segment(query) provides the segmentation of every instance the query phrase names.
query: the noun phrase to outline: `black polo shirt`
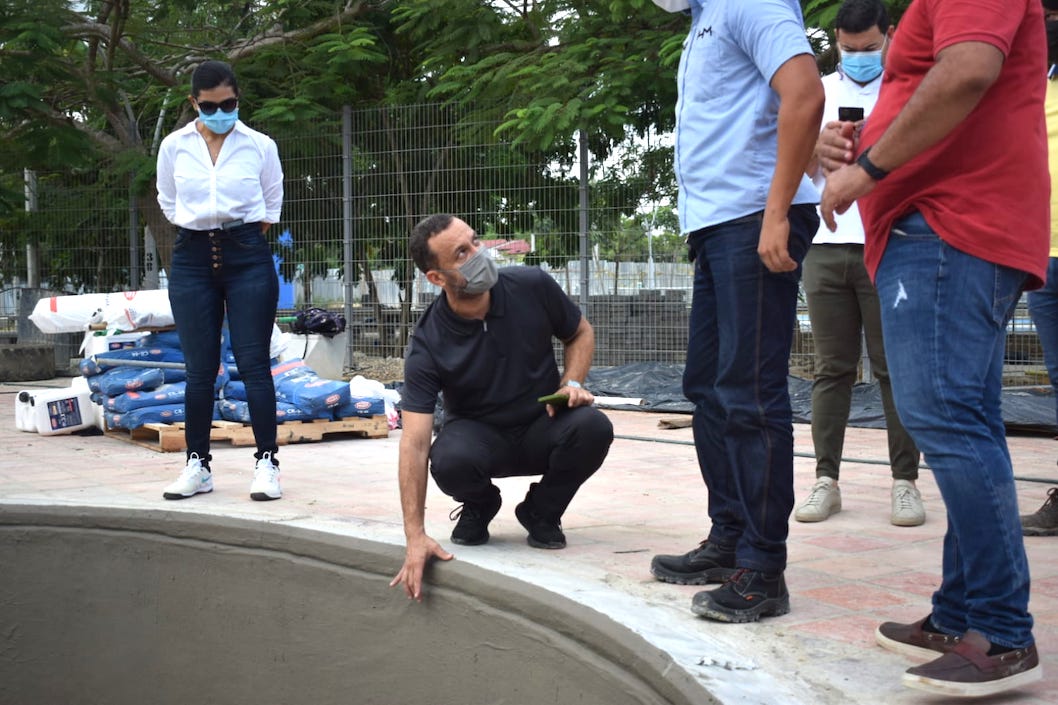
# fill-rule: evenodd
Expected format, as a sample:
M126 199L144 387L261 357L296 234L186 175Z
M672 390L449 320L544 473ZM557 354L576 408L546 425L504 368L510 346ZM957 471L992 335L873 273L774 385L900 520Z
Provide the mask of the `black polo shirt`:
M561 382L553 349L552 337L565 341L573 336L581 318L581 311L549 275L536 267L508 267L500 270L498 282L491 290L490 308L484 320L465 319L452 311L443 292L427 309L416 325L405 356L405 374L401 407L412 412L433 413L438 392L443 392L446 419L471 418L497 426L508 427L530 423L545 410L536 398L555 392Z

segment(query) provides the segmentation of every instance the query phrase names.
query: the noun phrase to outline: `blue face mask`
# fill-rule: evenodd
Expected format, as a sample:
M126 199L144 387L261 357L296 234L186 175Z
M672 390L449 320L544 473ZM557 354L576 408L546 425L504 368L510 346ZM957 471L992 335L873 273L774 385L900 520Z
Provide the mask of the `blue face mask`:
M238 107L229 114L219 109L210 115L206 115L199 111L199 119L205 127L216 134L226 134L233 128L238 119Z
M874 51L851 52L841 51L841 66L845 75L858 83L865 84L874 80L883 72L882 55L882 49Z

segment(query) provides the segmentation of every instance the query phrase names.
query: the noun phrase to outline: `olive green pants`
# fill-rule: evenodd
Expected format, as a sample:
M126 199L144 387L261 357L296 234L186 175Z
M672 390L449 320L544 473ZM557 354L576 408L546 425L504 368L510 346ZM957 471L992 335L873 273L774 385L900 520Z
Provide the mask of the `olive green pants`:
M815 377L812 389L812 434L817 462L816 476L838 479L846 429L861 350L861 333L862 329L873 374L878 381L887 431L890 463L894 479L916 480L918 476L919 451L901 423L894 404L884 350L878 296L863 263L863 246L852 244L820 244L811 246L803 264L803 282L812 330L815 354Z

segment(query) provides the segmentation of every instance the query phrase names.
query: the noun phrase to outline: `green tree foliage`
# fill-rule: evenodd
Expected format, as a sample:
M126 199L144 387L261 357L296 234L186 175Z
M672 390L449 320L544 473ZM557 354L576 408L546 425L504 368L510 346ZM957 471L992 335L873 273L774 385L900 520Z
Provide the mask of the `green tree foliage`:
M76 4L63 0L7 0L0 8L0 72L6 77L0 96L0 193L14 190L24 168L65 174L112 190L116 175L132 182L143 221L157 234L163 267L169 259L172 231L157 205L153 190L154 154L159 137L192 118L187 96L191 68L209 57L229 60L244 77L239 87L251 98L241 112L248 117L256 110L275 124L291 124L324 113L373 86L356 80L364 65L383 63L387 57L376 49L377 35L371 23L378 10L364 1L337 4L320 0L266 0L259 2L168 0L89 0ZM21 243L32 235L49 254L45 261L55 262L48 238L69 234L28 226L7 197L0 200L0 242L5 247L0 265L7 271ZM75 281L105 288L121 285L121 281ZM60 280L65 273L50 272Z
M407 284L402 241L412 220L432 210L450 210L479 218L501 235L537 234L536 262L576 255L578 134L586 137L592 164L593 233L620 233L623 220L673 202L672 147L654 137L673 128L676 93L675 71L688 24L686 15L665 13L648 0L204 0L5 0L0 11L0 229L0 272L16 270L27 239L48 247L60 226L22 213L22 169L38 169L48 190L69 190L68 203L114 200L125 211L132 191L142 220L159 237L162 266L168 262L171 229L157 207L153 186L154 152L159 138L193 117L187 98L190 68L208 57L233 63L244 97L239 113L251 124L283 140L289 207L283 212L294 242L288 265L315 261L322 270L343 262L334 220L341 211L340 106L389 108L357 130L386 137L391 148L379 148L356 136L353 146L356 215L363 223L356 236L355 260L398 263L398 279ZM839 0L802 0L810 37L824 55ZM442 100L449 115L431 135L417 129L427 119L397 107ZM123 284L86 274L122 269L82 265L52 272L101 289ZM502 181L520 170L525 187L515 192ZM892 0L895 17L910 0Z
M399 30L425 51L421 67L431 97L476 106L485 114L502 120L498 133L510 135L516 144L526 143L546 152L568 142L577 130L591 125L591 150L602 158L631 131L641 135L652 129L671 129L675 99L675 66L687 18L662 12L648 0L614 0L610 2L578 2L567 0L538 0L482 2L478 0L407 0L395 4L393 12Z

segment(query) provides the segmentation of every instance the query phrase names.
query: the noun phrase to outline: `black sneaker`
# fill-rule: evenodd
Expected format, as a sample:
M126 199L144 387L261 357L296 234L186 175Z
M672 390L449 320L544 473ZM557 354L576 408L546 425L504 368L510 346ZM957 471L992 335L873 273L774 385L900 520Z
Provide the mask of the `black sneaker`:
M698 547L682 555L656 555L651 562L651 572L658 580L670 583L685 585L699 585L724 582L735 574L735 551L725 550L706 540L701 542Z
M566 547L566 539L562 531L560 521L549 519L538 514L524 501L515 507L515 514L518 520L528 532L527 542L531 547L546 549L561 549Z
M497 493L492 501L484 503L477 503L465 502L450 513L450 519L458 521L451 535L451 541L456 544L463 545L479 545L487 543L490 537L488 530L488 525L498 512L502 503L500 495Z
M712 590L697 593L692 599L692 611L697 615L718 621L737 623L756 621L765 616L779 616L790 612L789 594L782 574L769 576L759 571L747 569L739 569L733 577L720 587Z

